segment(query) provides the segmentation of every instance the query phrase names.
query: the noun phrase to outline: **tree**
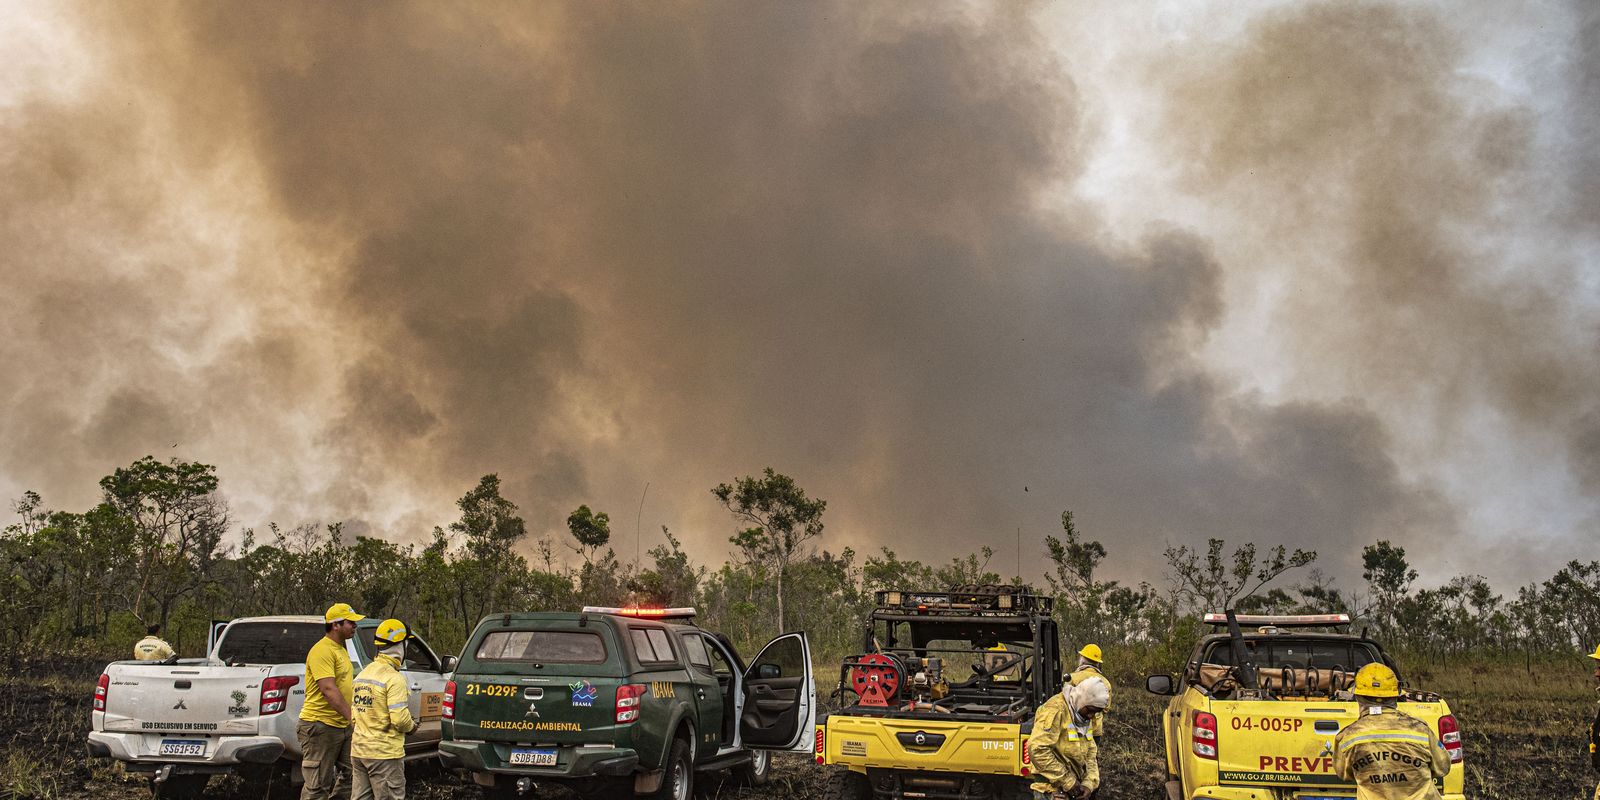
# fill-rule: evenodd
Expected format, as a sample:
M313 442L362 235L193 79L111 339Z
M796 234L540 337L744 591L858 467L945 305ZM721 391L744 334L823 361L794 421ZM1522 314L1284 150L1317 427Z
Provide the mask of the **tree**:
M226 505L217 494L218 482L213 465L171 459L167 464L147 455L125 468L120 468L100 481L105 503L131 520L135 531L135 580L127 606L141 621L145 620L145 602L152 601L160 623L166 625L175 601L209 584L214 563L221 555L221 540L230 523Z
M525 570L525 561L513 551L516 543L526 536L525 521L517 514L518 506L501 496L499 476L491 473L482 477L479 484L457 501L461 517L449 525L450 532L462 541L461 550L450 563L455 581L455 599L464 629L469 631L475 621L485 615L494 607L511 607L515 584L507 581Z
M1141 617L1154 598L1149 586L1142 585L1137 589L1119 586L1116 581L1102 581L1095 578L1098 568L1107 555L1105 547L1098 541L1085 539L1076 527L1074 515L1070 510L1063 510L1061 517L1063 537L1045 536L1047 555L1054 567L1053 574L1046 573L1046 582L1057 599L1058 614L1064 630L1081 642L1127 642L1141 634Z
M637 604L650 604L670 607L694 604L698 595L699 584L704 574L704 569L692 567L687 554L681 548L681 543L664 524L661 530L668 544L654 546L647 552L654 564L653 568L639 572L630 584Z
M734 484L719 484L711 492L735 518L754 527L742 530L729 540L749 552L772 562L776 569L776 599L779 631L786 630L784 587L787 569L805 542L821 535L824 527L822 516L827 504L824 500L808 498L794 480L767 467L760 479L748 476L736 480Z
M1381 540L1362 550L1363 575L1373 596L1375 606L1374 613L1380 628L1387 634L1393 634L1399 630L1397 617L1402 601L1406 599L1413 583L1418 577L1418 573L1408 564L1405 548L1393 546L1388 540Z
M1196 610L1221 612L1253 597L1272 581L1287 571L1309 565L1317 558L1317 552L1296 549L1291 556L1283 545L1274 546L1258 563L1256 544L1248 543L1236 548L1229 560L1223 558L1224 539L1210 538L1204 556L1186 546L1167 548L1164 554L1169 568L1169 574L1177 585L1179 593Z
M609 527L609 515L604 512L595 513L586 505L581 505L567 517L567 525L577 544L574 548L583 558L586 564L591 563L599 548L605 546L609 541L611 533Z

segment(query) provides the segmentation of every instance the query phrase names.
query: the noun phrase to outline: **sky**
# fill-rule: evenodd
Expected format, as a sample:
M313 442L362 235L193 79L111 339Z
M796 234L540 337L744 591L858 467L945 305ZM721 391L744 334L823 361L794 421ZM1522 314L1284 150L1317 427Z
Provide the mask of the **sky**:
M1589 2L536 3L0 3L0 477L0 494L40 491L48 507L83 510L97 500L97 478L146 454L214 463L239 527L343 521L347 531L417 543L455 517L454 500L493 471L536 535L563 537L565 516L580 503L610 513L620 556L657 544L668 525L699 562L721 563L735 526L709 489L770 465L828 503L822 548L943 561L991 545L998 571L1035 577L1063 509L1109 550L1108 575L1159 581L1164 548L1217 538L1316 549L1325 572L1355 580L1362 546L1384 538L1406 547L1428 583L1481 573L1506 591L1594 553L1600 498L1600 8Z

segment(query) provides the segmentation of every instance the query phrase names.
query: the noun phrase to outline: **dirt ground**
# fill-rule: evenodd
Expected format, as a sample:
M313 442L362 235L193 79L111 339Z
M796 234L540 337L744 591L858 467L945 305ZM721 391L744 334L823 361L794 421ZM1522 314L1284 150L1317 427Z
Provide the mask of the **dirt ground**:
M1423 687L1443 692L1463 723L1467 757L1467 796L1476 800L1545 800L1549 798L1589 798L1597 779L1588 765L1586 737L1597 699L1584 663L1568 671L1552 668L1502 667L1416 675ZM83 745L97 665L63 661L12 665L0 677L0 800L75 798L133 799L150 796L143 779L123 776L111 763L86 759ZM1157 726L1162 701L1136 685L1119 686L1101 754L1102 800L1154 800L1160 796L1161 752ZM696 794L718 800L786 800L819 797L826 773L806 758L775 758L773 782L761 788L738 788L730 781L705 780ZM479 791L446 773L414 781L407 795L418 800L477 800ZM261 786L247 786L232 778L214 779L205 796L210 800L253 800L267 796ZM565 800L570 794L551 790L539 796Z

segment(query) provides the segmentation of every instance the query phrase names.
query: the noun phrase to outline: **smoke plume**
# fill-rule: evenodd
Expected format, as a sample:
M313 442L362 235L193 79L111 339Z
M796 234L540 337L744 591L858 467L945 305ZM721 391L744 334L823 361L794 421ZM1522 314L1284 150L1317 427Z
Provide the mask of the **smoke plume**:
M1236 231L1155 222L1131 245L1109 236L1090 203L1062 201L1104 143L1072 72L1032 10L858 4L516 3L471 5L85 4L61 20L87 54L79 81L40 81L13 90L0 117L0 268L4 269L0 485L40 489L58 507L90 502L96 477L148 452L216 463L242 520L348 520L354 528L409 542L452 517L451 500L494 471L535 530L555 534L579 502L628 519L648 482L641 527L673 526L703 560L720 561L731 526L707 490L771 464L829 503L826 548L894 546L902 555L940 561L991 543L1007 573L1016 529L1034 543L1067 507L1129 577L1155 577L1162 546L1214 537L1317 548L1343 574L1372 539L1436 543L1459 538L1461 512L1398 444L1424 439L1382 409L1416 403L1442 443L1485 408L1560 443L1592 495L1600 470L1592 325L1580 336L1563 297L1577 271L1542 285L1496 271L1523 258L1480 230L1508 213L1507 200L1540 195L1527 162L1536 132L1516 109L1472 107L1457 95L1458 36L1422 12L1330 4L1265 14L1234 47L1149 76L1170 113L1159 137L1184 166L1181 189L1260 215L1250 236L1307 256L1267 335L1326 391L1285 399L1257 394L1201 357L1230 319L1230 286L1258 267L1226 258ZM1039 570L1032 544L1020 556L1025 576ZM1592 48L1576 82L1594 80ZM1592 233L1593 214L1562 223Z

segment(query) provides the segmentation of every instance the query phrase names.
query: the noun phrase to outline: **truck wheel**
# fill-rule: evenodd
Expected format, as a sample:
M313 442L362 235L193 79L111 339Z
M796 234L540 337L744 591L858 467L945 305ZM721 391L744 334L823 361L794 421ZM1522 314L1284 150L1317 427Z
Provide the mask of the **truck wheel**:
M763 750L755 750L750 752L751 760L746 764L736 768L735 774L740 784L747 786L759 786L764 785L770 780L771 764L771 752Z
M151 782L152 797L164 800L192 800L201 796L209 779L209 775L203 774L186 774L182 775L171 775L164 781L160 783Z
M675 738L672 743L660 788L655 792L640 796L651 800L689 800L692 794L694 773L687 742L680 738Z
M824 797L828 800L872 800L873 792L866 776L845 768L840 768L829 777L824 790Z

